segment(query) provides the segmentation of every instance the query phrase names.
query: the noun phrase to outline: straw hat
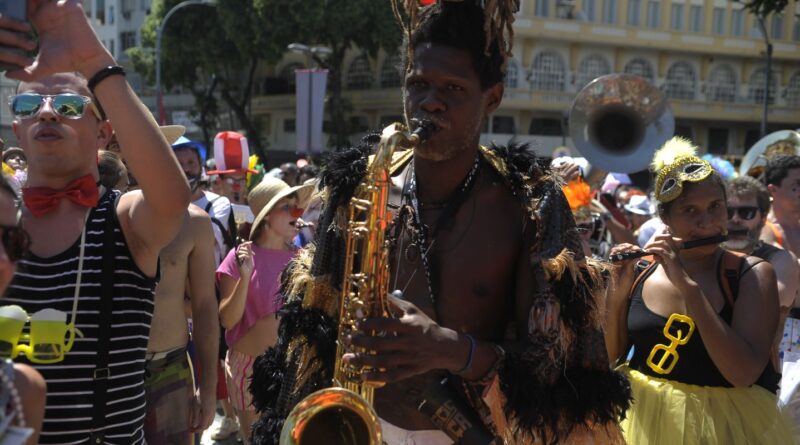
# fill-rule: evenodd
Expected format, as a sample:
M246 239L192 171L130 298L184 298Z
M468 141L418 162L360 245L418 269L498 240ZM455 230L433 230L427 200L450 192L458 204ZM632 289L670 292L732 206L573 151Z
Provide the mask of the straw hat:
M298 207L304 208L313 191L313 186L305 185L291 187L283 181L277 178L267 176L252 190L248 196L248 201L252 211L256 216L252 226L250 239L253 240L253 234L255 234L265 218L280 200L297 192L298 203Z
M186 128L181 125L164 125L159 127L160 131L170 145L174 144L180 137L184 135Z

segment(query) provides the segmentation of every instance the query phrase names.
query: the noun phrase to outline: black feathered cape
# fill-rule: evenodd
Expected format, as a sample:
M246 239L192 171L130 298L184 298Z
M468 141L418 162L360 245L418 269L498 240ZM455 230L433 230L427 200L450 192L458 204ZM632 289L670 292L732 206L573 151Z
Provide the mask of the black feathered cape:
M541 307L556 306L559 316L555 326L539 326L525 339L511 339L498 373L503 422L495 422L496 414L481 400L471 399L495 433L512 443L557 443L571 436L576 430L589 431L600 428L613 430L630 403L630 386L622 375L610 370L602 335L600 315L604 282L602 267L584 258L571 212L558 184L544 172L527 146L512 144L506 147L481 148L481 154L504 179L537 228L536 252L532 252L532 270L537 276L539 290L536 297ZM253 442L257 444L277 444L284 421L293 407L308 394L331 385L336 349L338 302L344 263L343 210L366 172L370 150L379 141L376 134L365 138L359 146L332 155L321 179L325 192L326 207L319 223L316 243L301 252L283 273L281 291L283 301L277 346L269 349L255 361L250 388L259 418L253 429ZM497 423L506 423L506 431L498 431ZM599 442L615 442L618 435L612 432L613 439ZM396 158L411 158L407 154L396 154Z

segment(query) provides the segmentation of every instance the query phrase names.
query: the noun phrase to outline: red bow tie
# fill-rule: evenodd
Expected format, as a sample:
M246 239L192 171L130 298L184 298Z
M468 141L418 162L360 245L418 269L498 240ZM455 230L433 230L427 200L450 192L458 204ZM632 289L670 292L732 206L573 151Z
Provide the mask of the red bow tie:
M26 206L35 217L40 217L55 209L61 199L66 198L79 205L92 208L97 205L99 198L98 188L94 178L88 174L72 181L63 189L59 190L45 187L29 187L23 189L23 200Z

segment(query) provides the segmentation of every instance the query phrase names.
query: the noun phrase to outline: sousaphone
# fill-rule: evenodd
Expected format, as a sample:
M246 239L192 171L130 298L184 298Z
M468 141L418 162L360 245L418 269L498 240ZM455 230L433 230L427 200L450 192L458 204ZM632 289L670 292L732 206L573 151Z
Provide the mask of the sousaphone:
M800 155L800 133L792 130L780 130L767 135L754 144L746 153L741 163L739 170L739 175L749 175L754 177L758 177L762 174L767 162L768 158L779 155Z
M642 77L629 74L611 74L596 78L581 90L574 100L569 116L569 132L577 150L588 160L592 167L590 183L605 177L606 172L633 173L647 169L655 151L673 136L675 125L673 114L663 92Z

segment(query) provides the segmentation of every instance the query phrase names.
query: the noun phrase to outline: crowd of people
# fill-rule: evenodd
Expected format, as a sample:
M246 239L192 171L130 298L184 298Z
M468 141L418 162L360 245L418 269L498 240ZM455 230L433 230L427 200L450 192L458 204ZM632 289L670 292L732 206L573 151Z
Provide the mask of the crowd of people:
M217 133L211 149L185 136L183 126L159 126L126 82L125 73L94 35L78 0L30 1L29 24L0 16L0 29L37 33L39 51L35 61L1 46L0 59L22 67L5 74L21 82L10 102L18 148L4 149L0 191L0 355L6 360L0 370L0 443L194 444L221 410L222 420L210 436L218 440L237 435L244 443L275 444L291 436L305 443L352 443L350 419L292 422L318 391L354 383L374 387L374 399L358 407L374 412L380 439L385 444L517 443L610 444L796 444L800 436L800 141L780 141L761 171L739 177L698 154L701 148L682 138L669 139L653 156L651 185L637 188L626 174L610 173L602 184L589 184L575 159L541 159L527 145L480 146L480 124L502 103L504 68L511 51L516 1L472 2L393 0L403 34L405 127L394 127L326 157L323 169L305 159L269 170L249 150L247 136L231 130ZM383 204L390 220L376 223L387 238L368 268L348 271L364 252L353 250L349 237L365 236L359 212ZM389 285L385 308L365 313L370 303L357 301L354 326L344 326L342 305L369 287L370 274L386 272ZM413 148L379 154L402 135ZM21 38L4 44L32 51L35 42Z

